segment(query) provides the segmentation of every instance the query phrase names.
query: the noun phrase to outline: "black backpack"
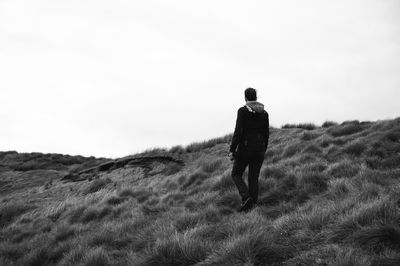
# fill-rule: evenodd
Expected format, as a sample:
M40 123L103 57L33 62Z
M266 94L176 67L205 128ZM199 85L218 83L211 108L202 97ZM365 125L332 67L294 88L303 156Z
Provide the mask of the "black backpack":
M255 113L247 112L245 121L243 139L243 150L251 152L258 152L265 151L266 147L266 142L265 144L263 133L264 135L265 121L265 113L266 113L265 109L263 113Z

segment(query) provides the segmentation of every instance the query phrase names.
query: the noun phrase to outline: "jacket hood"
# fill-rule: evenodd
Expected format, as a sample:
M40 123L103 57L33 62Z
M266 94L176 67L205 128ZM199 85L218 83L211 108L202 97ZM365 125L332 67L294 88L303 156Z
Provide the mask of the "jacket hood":
M246 105L245 106L250 112L255 113L262 113L264 110L264 105L261 103L257 101L246 101Z

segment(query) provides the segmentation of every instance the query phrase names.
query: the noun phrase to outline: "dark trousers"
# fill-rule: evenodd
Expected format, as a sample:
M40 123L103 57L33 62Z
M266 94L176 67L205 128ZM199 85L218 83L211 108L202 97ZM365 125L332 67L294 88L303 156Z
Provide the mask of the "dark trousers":
M250 153L238 154L234 161L231 175L234 182L238 190L243 202L250 196L253 200L254 203L256 203L258 199L258 181L260 170L264 160L264 152L258 152L256 153ZM248 187L242 177L245 170L248 165Z

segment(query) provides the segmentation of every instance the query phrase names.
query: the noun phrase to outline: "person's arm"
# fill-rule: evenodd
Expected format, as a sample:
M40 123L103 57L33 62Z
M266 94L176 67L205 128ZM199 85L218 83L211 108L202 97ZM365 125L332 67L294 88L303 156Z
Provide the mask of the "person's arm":
M232 140L230 147L230 152L234 153L243 136L244 126L244 116L243 112L239 109L237 113L237 116L235 128Z
M268 147L269 135L269 116L267 112L266 115L266 121L264 129L263 136L265 145L265 149L266 151Z

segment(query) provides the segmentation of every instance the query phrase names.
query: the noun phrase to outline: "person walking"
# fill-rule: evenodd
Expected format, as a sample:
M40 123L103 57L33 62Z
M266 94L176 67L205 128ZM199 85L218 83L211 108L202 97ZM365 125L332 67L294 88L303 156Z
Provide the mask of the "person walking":
M247 88L244 92L246 104L238 109L236 123L234 132L230 147L229 154L230 158L234 161L231 176L237 188L242 200L242 204L238 210L240 212L249 210L257 204L258 198L258 179L268 145L269 135L269 114L264 108L263 104L257 101L257 91L252 88ZM242 177L247 165L248 167L248 187Z

